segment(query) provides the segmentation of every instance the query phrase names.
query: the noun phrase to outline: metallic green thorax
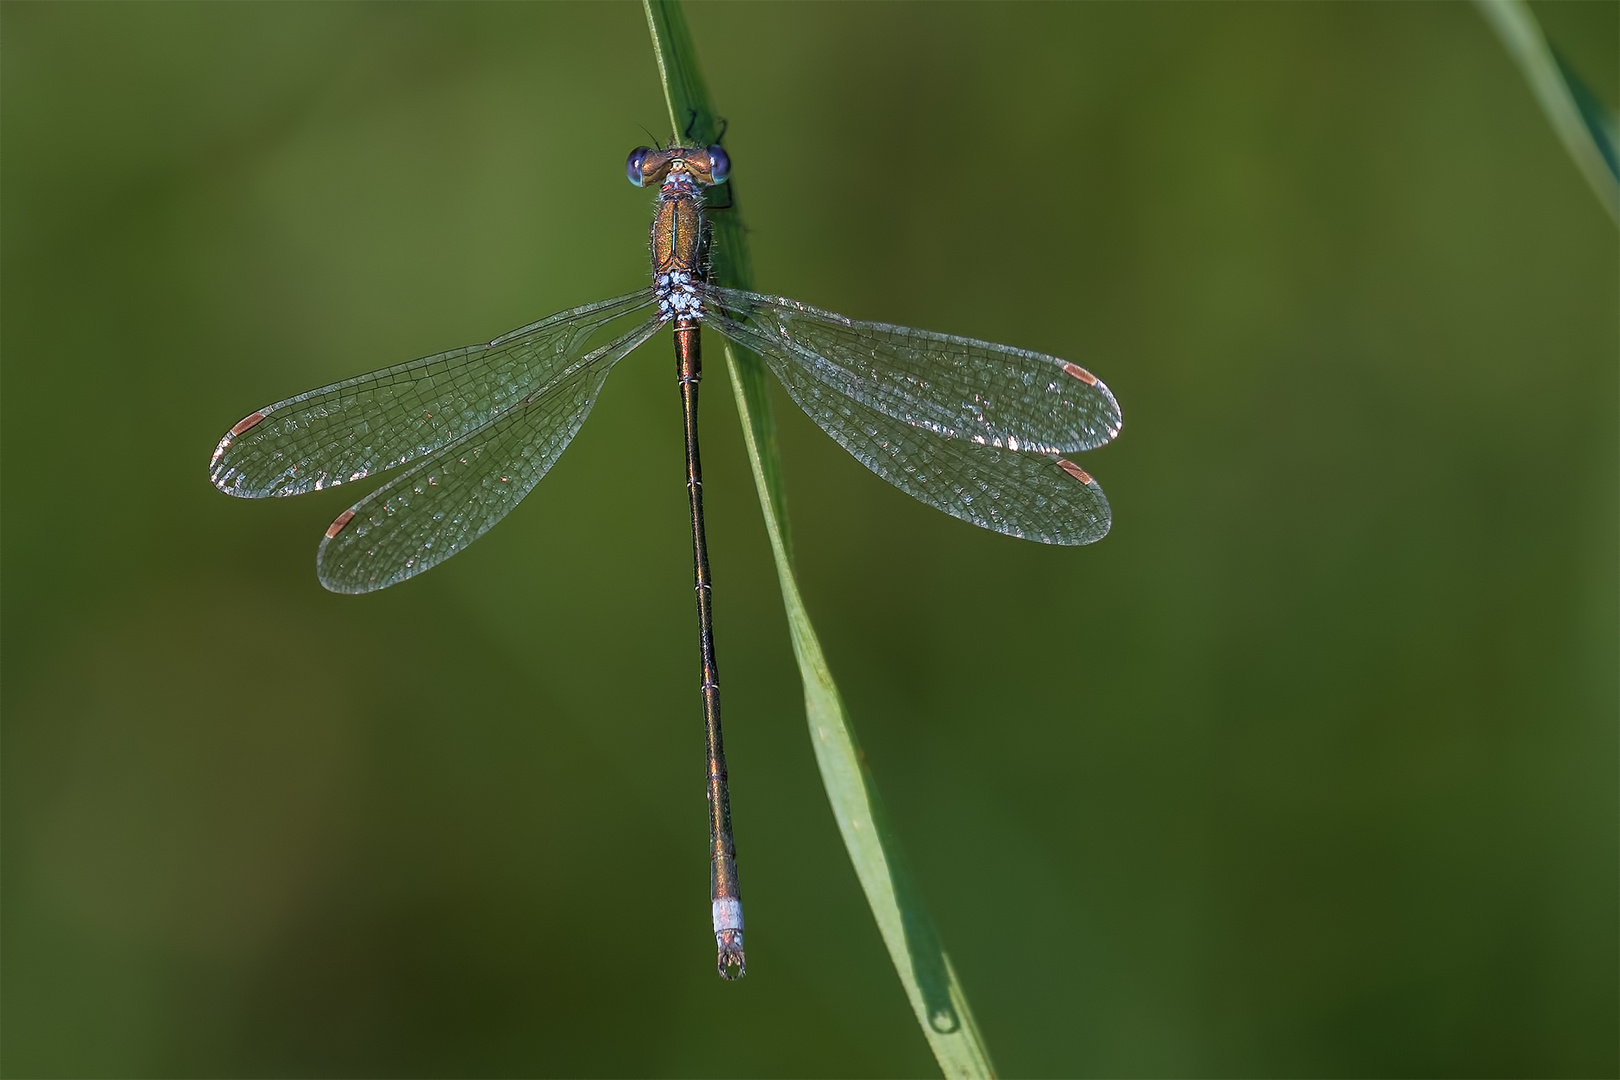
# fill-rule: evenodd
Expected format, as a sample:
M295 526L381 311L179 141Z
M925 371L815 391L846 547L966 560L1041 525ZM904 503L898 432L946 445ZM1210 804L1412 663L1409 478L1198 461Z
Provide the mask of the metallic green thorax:
M703 223L701 191L686 173L672 172L661 190L651 230L652 269L655 276L683 271L699 276Z

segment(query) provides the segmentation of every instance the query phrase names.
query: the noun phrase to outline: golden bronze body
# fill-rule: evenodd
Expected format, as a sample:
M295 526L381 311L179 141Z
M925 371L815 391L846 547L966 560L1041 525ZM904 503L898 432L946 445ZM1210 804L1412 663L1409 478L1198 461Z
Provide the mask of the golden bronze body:
M701 693L706 732L706 794L709 811L711 858L711 904L719 973L727 979L745 975L742 905L729 803L728 780L721 727L720 696L712 617L712 583L706 545L698 432L698 391L701 378L701 288L707 272L703 189L716 182L716 162L708 149L673 148L666 150L639 150L639 170L632 156L632 179L660 185L658 201L649 236L654 288L662 315L673 319L677 372L685 421L686 467L694 556L694 578L700 629Z

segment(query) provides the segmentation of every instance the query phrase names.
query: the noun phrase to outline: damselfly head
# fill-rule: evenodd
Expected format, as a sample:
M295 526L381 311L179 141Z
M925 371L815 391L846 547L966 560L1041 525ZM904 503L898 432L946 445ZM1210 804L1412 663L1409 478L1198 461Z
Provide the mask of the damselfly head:
M701 186L710 186L725 182L729 175L729 156L717 145L704 148L678 147L663 149L639 147L631 152L626 163L627 179L637 187L659 185L669 174L679 172L686 173Z

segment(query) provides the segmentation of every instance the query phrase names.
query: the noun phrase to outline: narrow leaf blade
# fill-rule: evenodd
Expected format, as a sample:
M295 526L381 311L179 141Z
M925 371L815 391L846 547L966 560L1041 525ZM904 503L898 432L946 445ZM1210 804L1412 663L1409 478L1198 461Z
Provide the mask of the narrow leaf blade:
M1568 66L1555 53L1546 40L1526 0L1477 0L1480 10L1520 68L1554 130L1608 212L1620 224L1620 158L1616 152L1616 119L1607 112Z
M995 1072L960 985L901 859L869 772L794 578L790 538L774 417L765 367L759 357L726 341L725 350L749 458L766 523L804 689L807 718L819 769L846 847L894 965L941 1070L948 1077L991 1077ZM681 141L703 146L717 140L721 127L710 103L679 0L643 0L673 127ZM750 263L732 179L729 208L712 213L711 276L716 283L738 289L752 289Z

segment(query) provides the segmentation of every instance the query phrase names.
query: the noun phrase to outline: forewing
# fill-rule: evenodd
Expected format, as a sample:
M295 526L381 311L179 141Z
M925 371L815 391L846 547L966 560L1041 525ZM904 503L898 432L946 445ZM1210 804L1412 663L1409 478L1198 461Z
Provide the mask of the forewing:
M869 409L914 427L983 446L1055 454L1098 448L1118 435L1122 421L1119 406L1106 386L1088 371L1060 358L983 341L886 324L856 321L783 298L710 286L704 293L708 318L724 334L766 356L778 378L798 396L816 399L828 394L850 398Z
M212 482L227 494L251 498L299 494L355 480L426 456L482 427L549 382L563 378L602 326L653 303L651 290L643 291L561 312L489 342L444 352L330 385L259 409L233 427L220 442L209 465Z
M584 422L613 364L656 332L664 321L655 318L586 356L552 385L512 405L503 415L456 440L357 503L333 522L319 548L317 565L320 582L335 593L363 593L391 586L444 561L476 540L517 505L553 465Z
M784 381L789 395L818 426L877 475L918 500L972 524L1010 536L1058 545L1086 545L1102 538L1110 530L1111 510L1100 485L1078 466L1059 455L1009 450L955 439L898 421L852 398L819 390L815 394ZM765 355L774 370L785 361L766 348Z

